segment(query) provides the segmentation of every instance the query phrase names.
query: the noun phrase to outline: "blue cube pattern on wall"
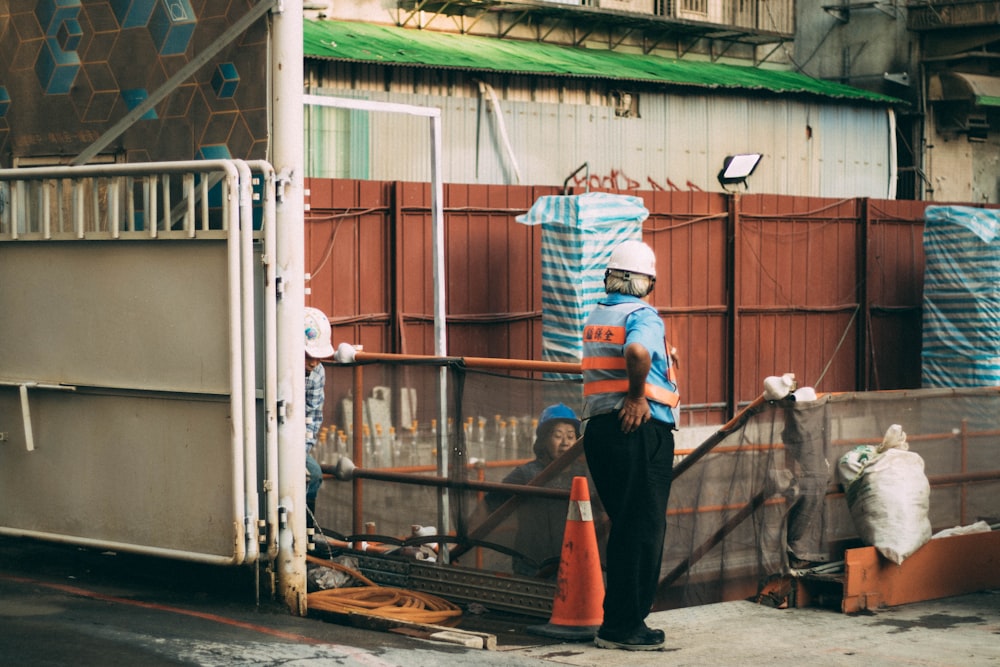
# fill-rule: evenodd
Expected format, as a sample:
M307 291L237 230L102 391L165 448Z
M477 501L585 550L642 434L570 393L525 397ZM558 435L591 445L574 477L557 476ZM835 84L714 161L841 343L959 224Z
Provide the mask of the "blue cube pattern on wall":
M218 38L224 27L214 21L222 15L231 23L245 14L246 7L231 0L71 0L27 0L21 5L38 24L32 34L17 32L11 19L13 7L0 0L0 33L9 52L32 53L31 64L9 74L16 80L0 80L0 156L0 165L9 166L11 135L32 130L39 139L27 152L37 154L79 150L126 109L133 111L148 99L153 86L160 86L163 73L170 74L187 55L199 36L208 41ZM151 132L148 145L134 139L126 140L127 159L141 161L164 155L188 160L193 153L202 159L263 157L268 134L264 115L258 113L266 96L260 73L267 43L258 33L244 44L250 51L238 61L232 56L213 59L210 80L186 87L163 104L146 110L141 117ZM11 111L22 90L31 90L52 114L52 121L67 129L59 133L37 134L34 121L15 117ZM241 117L231 134L224 131L234 113ZM207 27L196 16L200 12L212 18ZM190 115L192 127L185 129L182 117ZM234 43L226 48L230 53L243 48ZM134 127L127 135L142 132ZM102 7L92 12L91 4Z
M222 144L200 145L196 158L200 160L228 160L232 158L231 153L226 145ZM217 183L210 187L208 196L209 206L214 208L221 207L223 202L221 183Z
M158 0L110 0L110 5L120 25L123 29L144 26L148 23Z
M35 66L36 74L46 94L56 95L69 93L80 67L80 60L76 51L63 51L56 37L46 37Z
M172 55L183 54L187 49L197 23L193 9L188 0L161 0L156 5L149 21L148 28L160 55Z
M64 52L76 51L79 46L83 33L80 23L75 18L66 20L61 23L57 33L57 41Z
M40 0L35 7L35 16L46 35L35 64L35 72L46 94L68 94L80 68L80 60L76 50L82 37L82 29L78 21L81 4L80 0Z
M121 95L127 107L130 111L148 99L148 93L146 89L129 89L121 91ZM151 108L139 118L141 120L154 120L158 118L155 108Z
M35 16L47 37L56 37L63 23L68 20L77 21L81 7L81 0L40 0L35 8Z
M234 64L230 62L225 63L221 63L216 69L211 82L212 87L218 98L230 98L234 95L239 84L239 74Z

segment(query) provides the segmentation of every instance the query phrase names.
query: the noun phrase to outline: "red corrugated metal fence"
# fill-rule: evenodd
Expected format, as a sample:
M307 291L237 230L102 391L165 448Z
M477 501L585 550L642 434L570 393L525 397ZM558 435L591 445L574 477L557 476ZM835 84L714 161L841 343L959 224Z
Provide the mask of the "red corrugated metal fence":
M923 202L652 191L639 193L650 212L643 235L657 253L659 279L651 301L662 313L671 343L680 351L685 413L691 424L719 424L760 393L764 376L794 371L801 383L825 392L919 387L920 377L920 322L923 276ZM420 183L312 179L307 182L306 269L312 276L307 304L322 308L332 319L335 344L346 340L370 351L431 355L434 350L430 186ZM449 355L541 360L541 230L514 221L541 195L561 194L556 188L450 185L444 187L447 336Z

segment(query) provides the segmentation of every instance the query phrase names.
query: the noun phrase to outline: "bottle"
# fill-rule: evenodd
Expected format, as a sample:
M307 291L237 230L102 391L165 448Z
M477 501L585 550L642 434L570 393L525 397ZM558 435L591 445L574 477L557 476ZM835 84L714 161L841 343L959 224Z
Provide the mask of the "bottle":
M485 461L489 459L487 456L485 427L486 423L486 419L483 417L479 417L478 422L477 442L481 460Z
M400 442L394 426L389 426L389 446L390 458L389 465L394 467L399 465L401 456Z
M326 446L325 448L328 431L327 427L321 427L317 434L316 439L311 452L312 457L319 463L323 464L327 463Z
M373 459L372 462L371 467L375 468L383 466L385 459L385 445L381 423L375 423L375 433L372 448Z
M431 420L431 424L429 444L430 450L430 459L429 464L434 464L437 460L437 442L438 444L437 432L438 428L437 423L437 418Z

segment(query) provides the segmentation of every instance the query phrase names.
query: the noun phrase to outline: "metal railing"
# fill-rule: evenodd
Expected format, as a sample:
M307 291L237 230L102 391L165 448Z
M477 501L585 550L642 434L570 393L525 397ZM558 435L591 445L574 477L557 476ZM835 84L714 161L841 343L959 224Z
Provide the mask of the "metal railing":
M199 233L214 231L223 232L239 226L233 216L238 214L239 180L239 161L219 160L145 164L102 165L82 167L46 167L0 171L0 240L36 240L181 237L195 238Z

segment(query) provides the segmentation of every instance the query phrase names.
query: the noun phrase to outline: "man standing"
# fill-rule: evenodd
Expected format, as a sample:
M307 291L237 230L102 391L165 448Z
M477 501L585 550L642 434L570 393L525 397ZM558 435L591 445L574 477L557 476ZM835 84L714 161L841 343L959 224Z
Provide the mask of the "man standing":
M307 515L307 527L313 527L315 523L316 500L322 481L322 469L311 453L317 441L317 435L322 425L325 399L325 371L321 360L335 354L331 342L331 328L327 316L318 309L306 306L304 322L305 344L305 383L306 453L307 486L306 491Z
M585 324L583 339L583 367L585 406L584 450L595 487L611 521L606 554L606 587L603 622L594 641L598 647L631 650L661 650L665 638L662 630L648 628L645 623L656 595L666 528L666 509L671 485L674 448L675 411L679 402L674 365L665 340L664 326L655 309L643 300L652 291L656 278L655 256L648 244L628 240L613 249L604 277L606 297L599 302Z

